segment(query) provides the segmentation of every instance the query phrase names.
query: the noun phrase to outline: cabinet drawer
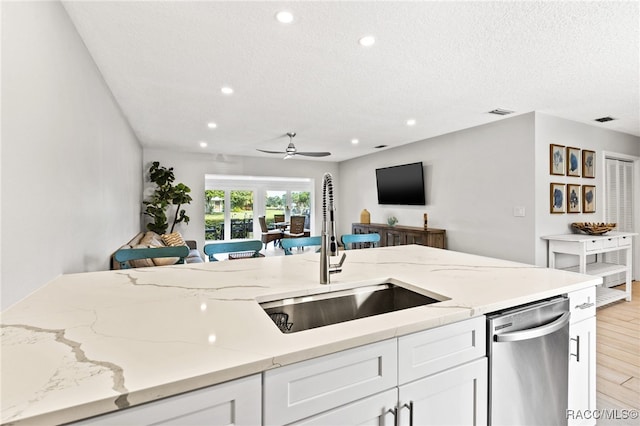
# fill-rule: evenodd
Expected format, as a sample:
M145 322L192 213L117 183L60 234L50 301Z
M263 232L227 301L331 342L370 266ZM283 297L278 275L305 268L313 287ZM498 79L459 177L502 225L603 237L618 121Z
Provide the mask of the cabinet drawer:
M585 247L586 251L591 251L598 250L602 249L603 245L603 241L599 239L597 240L590 240L585 243Z
M81 421L71 424L75 426L84 425L173 425L179 426L186 425L216 424L255 425L261 423L261 376L257 374L228 382L174 396Z
M568 293L570 303L571 323L575 323L584 319L595 316L596 294L595 286L584 289Z
M486 355L486 318L482 316L398 338L398 374L399 384L404 384L419 378L427 376L481 357Z
M265 372L263 386L263 407L265 424L286 424L391 388L397 385L397 347L395 338L388 340L301 362Z
M613 237L609 238L602 240L602 247L605 248L614 248L618 247L618 239L620 239L616 237Z
M630 247L632 244L632 237L630 236L621 236L623 237L618 237L618 246L621 247Z

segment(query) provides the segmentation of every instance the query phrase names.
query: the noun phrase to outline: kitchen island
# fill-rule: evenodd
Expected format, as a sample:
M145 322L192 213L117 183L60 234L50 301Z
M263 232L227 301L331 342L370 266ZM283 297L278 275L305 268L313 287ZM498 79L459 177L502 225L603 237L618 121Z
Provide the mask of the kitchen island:
M412 245L349 251L342 273L331 276L331 285L319 285L319 257L316 253L209 263L65 275L61 276L2 313L2 376L1 423L55 424L73 421L275 369L287 365L481 316L487 313L598 285L603 280L597 277L421 246ZM260 307L259 301L314 292L382 282L390 278L416 290L444 296L446 301L284 335Z

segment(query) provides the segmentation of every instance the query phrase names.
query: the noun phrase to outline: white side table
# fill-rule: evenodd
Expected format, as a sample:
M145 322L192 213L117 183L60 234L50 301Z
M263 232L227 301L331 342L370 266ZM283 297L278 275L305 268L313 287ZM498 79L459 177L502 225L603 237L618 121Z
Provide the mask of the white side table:
M578 266L565 269L585 274L594 275L603 277L619 273L625 273L625 290L620 290L598 286L596 290L596 306L601 306L618 300L625 299L630 302L632 298L632 278L631 274L632 262L632 239L638 233L609 231L606 235L567 234L541 237L548 241L548 264L549 268L555 268L555 256L560 253L578 256L579 262ZM620 251L626 254L624 263L617 264L604 262L602 254L616 251ZM592 263L587 263L587 255L596 255L596 261Z

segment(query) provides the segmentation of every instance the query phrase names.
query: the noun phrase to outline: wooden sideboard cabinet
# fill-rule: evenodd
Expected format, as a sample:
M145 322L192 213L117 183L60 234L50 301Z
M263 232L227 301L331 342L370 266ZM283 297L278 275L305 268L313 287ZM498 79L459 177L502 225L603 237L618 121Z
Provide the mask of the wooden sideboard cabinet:
M446 248L446 231L443 229L430 228L426 229L418 227L400 226L391 226L384 224L370 223L372 224L352 223L352 234L360 234L377 233L381 236L380 243L381 247L413 244L417 244L427 246L444 249Z

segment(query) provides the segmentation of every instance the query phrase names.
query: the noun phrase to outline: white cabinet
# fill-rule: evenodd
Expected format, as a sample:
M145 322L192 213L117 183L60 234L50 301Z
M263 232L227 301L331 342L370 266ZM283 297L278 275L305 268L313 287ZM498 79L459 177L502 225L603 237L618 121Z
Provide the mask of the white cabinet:
M72 425L174 425L178 426L199 425L242 425L253 426L261 424L261 391L262 387L261 375L257 374L217 385L152 402L77 422Z
M268 425L278 425L287 424L385 390L397 386L397 347L396 338L383 341L304 361L264 372L264 422Z
M450 425L487 425L488 396L487 357L479 359L399 387L399 425L437 425L441 426Z
M485 317L483 316L329 355L264 372L264 420L266 425L295 423L307 425L334 424L348 425L353 424L415 424L428 425L459 424L478 425L487 423L487 389L486 330ZM415 423L410 423L412 415Z
M569 375L568 398L568 409L567 413L569 425L595 425L595 419L591 416L584 415L587 410L596 410L596 355L595 348L596 344L595 289L590 288L570 293L569 292L571 314L570 333Z
M632 276L631 272L632 264L632 238L638 233L624 232L608 232L607 235L598 236L594 235L572 234L549 236L541 237L548 240L548 266L556 269L556 254L563 254L578 256L578 266L566 269L576 272L604 277L621 273L625 273L625 290L620 290L601 287L597 288L596 306L601 306L608 303L623 299L631 302L632 294ZM603 260L603 253L620 252L625 260L621 263L608 263ZM587 258L591 255L595 255L596 261L587 264Z
M342 425L367 425L390 426L396 426L395 417L396 413L395 408L398 398L398 393L396 387L386 391L340 407L329 411L295 423L296 425L313 426Z

